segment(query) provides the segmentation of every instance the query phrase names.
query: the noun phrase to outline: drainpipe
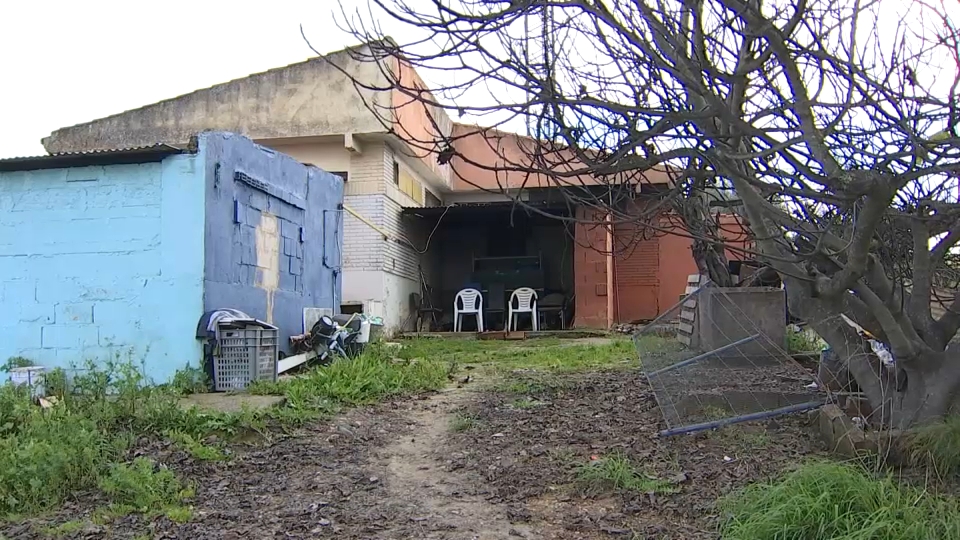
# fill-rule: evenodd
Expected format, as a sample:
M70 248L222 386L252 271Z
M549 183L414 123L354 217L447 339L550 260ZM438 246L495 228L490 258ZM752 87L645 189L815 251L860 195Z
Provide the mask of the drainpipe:
M606 267L607 289L607 329L612 328L615 321L615 296L616 292L614 286L615 282L614 277L614 261L613 246L614 248L612 215L608 212L605 217L606 225Z

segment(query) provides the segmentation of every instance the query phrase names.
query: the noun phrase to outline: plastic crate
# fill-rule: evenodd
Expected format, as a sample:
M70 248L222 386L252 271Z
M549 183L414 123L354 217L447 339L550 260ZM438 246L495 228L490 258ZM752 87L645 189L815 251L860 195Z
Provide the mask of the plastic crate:
M278 329L249 326L244 328L221 327L219 331L218 353L213 356L214 389L219 392L245 389L253 381L266 380L275 382L277 375L278 347Z

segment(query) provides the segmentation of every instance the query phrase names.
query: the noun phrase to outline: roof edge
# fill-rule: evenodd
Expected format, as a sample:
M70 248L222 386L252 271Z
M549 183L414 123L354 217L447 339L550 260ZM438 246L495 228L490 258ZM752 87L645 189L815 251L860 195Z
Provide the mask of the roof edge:
M188 151L174 146L163 144L152 145L152 146L56 154L0 159L0 172L10 172L94 166L149 163L161 161L165 158L173 155L187 153Z

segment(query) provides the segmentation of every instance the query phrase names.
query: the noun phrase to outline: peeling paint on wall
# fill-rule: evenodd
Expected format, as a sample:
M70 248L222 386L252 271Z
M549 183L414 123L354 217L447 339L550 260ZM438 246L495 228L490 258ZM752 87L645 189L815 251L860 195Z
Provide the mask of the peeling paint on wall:
M256 285L265 291L267 305L266 322L273 324L274 299L276 290L279 286L280 276L280 267L279 260L280 250L279 241L280 237L277 216L267 213L262 213L260 223L256 228L256 255L258 271Z

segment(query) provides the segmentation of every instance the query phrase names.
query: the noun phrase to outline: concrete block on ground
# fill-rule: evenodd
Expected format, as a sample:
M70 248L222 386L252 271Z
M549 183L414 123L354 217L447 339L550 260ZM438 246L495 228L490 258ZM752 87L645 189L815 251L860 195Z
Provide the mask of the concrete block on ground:
M722 357L758 357L782 354L786 347L786 298L783 289L763 287L725 288L709 287L700 291L697 301L697 331L699 348L704 351L710 351L759 333L759 338L721 353Z

